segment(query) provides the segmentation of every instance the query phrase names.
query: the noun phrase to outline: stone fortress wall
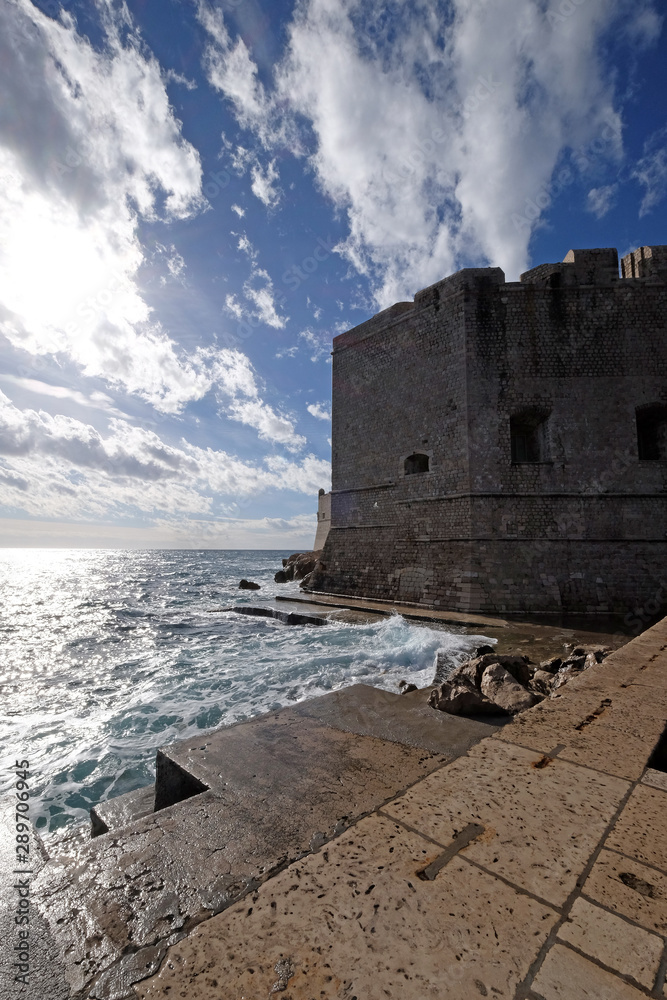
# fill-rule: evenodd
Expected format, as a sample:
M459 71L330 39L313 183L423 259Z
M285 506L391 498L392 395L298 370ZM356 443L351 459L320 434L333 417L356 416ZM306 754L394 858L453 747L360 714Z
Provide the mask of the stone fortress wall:
M623 258L620 278L616 249L571 250L562 263L541 265L522 275L520 282L506 282L500 268L465 269L417 293L413 302L399 303L333 340L333 482L330 530L319 569L309 585L314 590L481 612L625 612L667 592L667 247L644 247Z

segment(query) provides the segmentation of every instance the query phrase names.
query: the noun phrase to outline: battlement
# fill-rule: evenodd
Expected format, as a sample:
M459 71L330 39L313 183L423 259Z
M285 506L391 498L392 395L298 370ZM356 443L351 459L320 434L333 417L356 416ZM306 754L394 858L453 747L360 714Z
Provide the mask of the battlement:
M641 247L623 257L621 262L622 276L626 279L657 279L667 283L667 245L649 246Z

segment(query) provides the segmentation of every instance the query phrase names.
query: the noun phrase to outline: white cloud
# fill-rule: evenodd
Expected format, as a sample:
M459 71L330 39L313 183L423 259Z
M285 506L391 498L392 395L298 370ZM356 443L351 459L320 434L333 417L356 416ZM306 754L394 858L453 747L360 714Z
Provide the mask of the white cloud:
M237 214L240 219L245 215L245 210L240 206L236 204L232 204L230 209Z
M652 211L663 199L667 193L667 126L649 138L644 149L644 155L637 164L632 175L646 190L640 206L640 219Z
M292 345L276 352L274 356L278 359L281 359L285 357L294 357L298 352L298 345Z
M267 404L258 399L235 400L230 406L227 412L228 416L252 427L257 430L260 439L273 442L282 445L291 451L299 451L306 443L306 438L295 433L293 421L286 415L278 413Z
M588 193L587 200L587 209L599 219L605 216L613 206L615 202L618 189L618 183L591 189Z
M267 207L273 208L279 203L281 195L281 191L276 185L279 175L275 165L275 160L271 160L263 171L259 162L254 165L251 170L252 183L251 188L254 195Z
M123 414L114 407L113 399L104 393L94 392L88 395L68 387L46 383L40 380L6 374L0 374L0 381L8 383L28 392L57 399L69 400L81 406L104 410L114 415L123 417Z
M278 303L272 279L266 270L258 265L257 261L259 253L245 233L238 236L237 247L247 256L251 263L251 273L244 283L243 292L247 301L252 303L255 308L245 311L235 295L228 295L226 299L226 308L240 321L246 314L258 323L264 323L276 329L281 329L285 327L289 317L280 316L277 310Z
M85 374L101 377L145 398L158 408L173 413L206 391L207 381L152 318L138 286L137 275L145 255L137 237L139 219L183 219L202 209L201 168L198 152L183 138L169 101L159 64L146 49L133 28L126 8L101 0L94 3L105 27L105 40L98 49L77 32L73 18L65 13L59 22L44 15L27 0L0 4L0 85L7 105L22 108L0 131L0 279L2 290L0 330L12 344L38 355L61 353L76 362ZM183 268L177 256L170 257L172 275Z
M264 323L276 329L281 329L285 327L288 317L283 317L278 314L276 307L276 299L272 279L264 269L255 267L251 276L244 284L243 288L246 298L254 304L254 314Z
M223 412L230 418L245 424L255 429L260 439L281 445L294 452L300 450L306 443L306 439L295 431L294 421L286 414L278 412L260 398L254 370L247 356L236 350L224 349L209 351L209 357L216 384L223 395Z
M244 312L243 307L235 294L230 293L225 296L225 309L229 312L239 321L243 318Z
M311 352L310 360L315 363L323 358L330 359L331 349L331 338L329 332L317 333L308 328L299 333L298 337L307 344ZM344 323L345 329L349 328Z
M166 443L154 432L119 419L111 419L106 434L81 421L61 415L16 407L6 395L0 393L0 502L6 510L14 510L32 517L75 518L128 518L142 512L147 516L194 514L209 515L233 510L233 502L241 505L265 491L288 490L313 496L330 475L329 463L310 455L298 462L273 454L255 466L221 450L203 449L182 440L177 446ZM270 417L255 400L258 411L256 422L268 421Z
M218 12L214 28L210 17L202 19L212 38L207 62L210 80L230 102L238 119L267 151L289 143L298 156L311 149L309 160L320 188L347 218L349 231L336 250L372 282L377 307L414 296L415 291L462 266L488 262L502 266L512 279L528 266L530 237L557 196L554 172L570 159L573 172L588 173L622 157L622 129L613 82L604 66L601 48L611 28L633 54L655 41L661 23L652 0L613 0L575 5L570 16L553 23L548 4L534 0L504 0L490 4L472 0L365 3L354 0L303 0L295 9L284 57L277 69L274 90L261 87L247 47L232 39ZM309 139L296 139L296 122L305 121Z
M206 31L208 39L203 60L209 83L229 101L240 125L255 134L266 148L278 145L298 145L297 133L289 117L285 116L275 96L268 93L258 77L257 68L243 39L232 40L220 9L212 7L203 0L199 0L198 17ZM242 147L238 147L242 154L246 152Z
M330 407L328 403L324 402L307 405L307 411L313 416L321 420L330 421L331 417Z

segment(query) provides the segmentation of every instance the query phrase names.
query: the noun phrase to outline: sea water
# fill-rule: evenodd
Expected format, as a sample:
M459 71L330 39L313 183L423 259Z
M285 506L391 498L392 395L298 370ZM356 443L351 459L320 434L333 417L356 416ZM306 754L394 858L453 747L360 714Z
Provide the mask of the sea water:
M275 594L303 596L297 583L277 585L272 578L289 552L257 551L0 549L0 749L1 753L0 794L10 789L14 760L29 759L32 778L31 818L46 840L62 835L64 826L86 819L93 804L153 782L155 753L160 746L360 682L398 692L401 679L423 687L433 682L435 651L448 649L453 665L466 657L486 637L465 635L461 628L410 623L397 615L366 624L330 623L321 627L285 625L277 621L218 610L244 604L276 607ZM237 589L242 577L259 583L262 589L253 592Z

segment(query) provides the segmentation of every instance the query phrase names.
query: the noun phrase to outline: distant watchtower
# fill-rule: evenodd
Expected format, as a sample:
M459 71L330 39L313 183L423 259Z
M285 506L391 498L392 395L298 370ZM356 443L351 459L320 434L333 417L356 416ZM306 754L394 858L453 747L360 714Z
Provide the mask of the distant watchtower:
M510 283L499 268L466 269L417 293L413 302L401 302L333 340L333 481L330 531L313 589L464 610L495 612L627 612L667 590L667 247L644 247L623 258L621 278L615 249L571 250L562 263L540 265Z

